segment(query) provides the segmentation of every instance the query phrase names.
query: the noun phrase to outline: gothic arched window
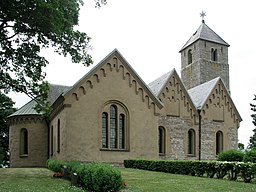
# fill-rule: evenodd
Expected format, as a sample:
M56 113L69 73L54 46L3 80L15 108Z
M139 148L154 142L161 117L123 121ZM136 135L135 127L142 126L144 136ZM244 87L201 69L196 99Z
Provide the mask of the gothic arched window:
M188 155L195 155L195 145L196 147L195 143L196 145L195 138L195 131L192 129L191 128L188 132Z
M216 134L216 155L217 155L221 152L223 151L223 135L222 131L218 131Z

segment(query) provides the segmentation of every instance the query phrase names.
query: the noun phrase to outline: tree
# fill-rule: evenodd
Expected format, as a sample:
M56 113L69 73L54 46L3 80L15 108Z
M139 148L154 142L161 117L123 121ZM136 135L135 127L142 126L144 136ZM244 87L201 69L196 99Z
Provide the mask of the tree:
M7 117L14 112L15 112L15 108L13 108L14 102L8 97L4 94L0 92L0 166L3 165L5 166L8 165L9 157L8 151L9 141L9 128L7 122Z
M250 138L248 148L251 149L256 148L256 104L254 104L250 103L251 109L253 112L253 114L251 116L253 120L252 123L254 124L255 128L253 130L253 134ZM256 101L256 95L254 95L254 97L253 101Z
M31 98L37 101L38 105L36 109L48 113L50 109L47 100L48 85L45 79L45 73L41 70L49 63L46 59L40 55L40 50L44 48L53 47L57 53L65 56L70 55L73 63L81 63L87 66L93 63L91 57L87 52L90 39L87 34L74 29L78 22L80 6L83 5L83 0L23 0L1 0L0 5L0 89L6 93L11 90L17 92L22 92L26 94ZM96 7L100 7L102 4L106 4L106 0L95 0Z

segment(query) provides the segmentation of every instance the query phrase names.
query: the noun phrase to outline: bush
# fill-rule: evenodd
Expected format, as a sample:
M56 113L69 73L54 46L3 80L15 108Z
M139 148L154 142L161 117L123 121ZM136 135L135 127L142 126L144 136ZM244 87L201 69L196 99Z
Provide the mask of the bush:
M46 163L46 167L51 170L55 172L61 172L61 168L65 165L65 162L63 161L58 160L48 159Z
M247 152L245 153L243 161L245 162L249 162L256 163L256 149L252 149L252 150L245 151Z
M95 163L97 162L85 164L76 161L66 162L58 160L49 159L47 162L47 167L51 170L56 172L60 172L64 165L66 166L68 174L69 175L68 179L72 179L71 175L76 175L77 179L77 185L82 187L89 191L99 192L106 191L120 191L123 187L123 180L121 176L121 172L110 165L101 163Z
M123 180L121 176L121 172L118 170L107 164L99 163L91 163L87 165L86 164L84 171L82 175L82 180L84 185L87 190L92 191L98 192L105 191L118 191L122 189L123 185Z
M168 161L164 161L158 160L160 161L140 160L125 160L123 165L127 168L133 168L149 170L153 171L157 171L166 172L174 174L179 174L197 176L202 176L207 175L207 177L212 178L215 176L219 179L223 179L226 175L230 180L236 181L239 174L243 178L244 182L250 182L255 177L256 173L256 163L231 162L211 161L171 161L173 160Z
M244 157L244 153L241 151L233 149L229 150L227 150L220 153L217 158L218 161L226 161L231 162L233 161L238 162L242 162Z

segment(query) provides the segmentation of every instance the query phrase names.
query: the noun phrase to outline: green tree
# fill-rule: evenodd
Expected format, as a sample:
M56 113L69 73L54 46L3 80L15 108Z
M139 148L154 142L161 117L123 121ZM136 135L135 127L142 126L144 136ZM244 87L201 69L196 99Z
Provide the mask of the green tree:
M14 103L9 97L4 94L0 92L0 166L3 165L8 165L9 157L8 151L9 145L9 128L7 122L7 117L14 112L15 112L15 108L13 107Z
M255 127L253 130L253 134L250 138L248 148L251 149L256 148L256 104L250 103L251 109L253 112L253 114L251 116L253 120L252 122ZM256 101L256 95L254 95L254 97L253 101Z
M45 79L45 73L41 70L49 63L46 59L40 55L40 50L44 48L53 47L57 53L65 56L70 55L73 63L81 63L87 66L93 63L91 57L87 52L90 39L86 33L74 29L78 22L80 6L83 5L83 0L1 0L0 5L0 89L6 93L11 90L17 92L22 92L38 102L37 110L47 112L50 110L47 100L48 85ZM95 0L96 7L100 7L102 4L106 4L106 0Z

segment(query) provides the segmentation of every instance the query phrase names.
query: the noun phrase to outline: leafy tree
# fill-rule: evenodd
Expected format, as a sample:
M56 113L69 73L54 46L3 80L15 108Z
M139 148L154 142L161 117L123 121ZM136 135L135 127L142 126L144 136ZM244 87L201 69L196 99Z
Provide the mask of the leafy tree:
M253 134L250 138L248 148L251 149L256 148L256 104L252 104L251 102L250 107L251 105L251 111L252 109L253 113L251 116L253 120L252 123L254 124L255 128L253 130ZM256 101L256 95L254 95L254 97L253 101Z
M8 165L9 157L8 153L9 139L9 128L6 120L8 116L14 112L15 112L15 109L13 108L14 102L8 97L4 94L0 92L0 165Z
M90 39L87 34L74 29L78 22L80 6L83 5L83 0L1 0L0 5L0 89L6 93L11 90L17 92L22 92L38 102L37 110L47 113L50 109L47 101L48 83L44 80L46 74L41 70L49 63L44 57L40 56L40 50L44 48L53 47L57 53L65 56L70 55L73 63L81 63L87 66L93 63L91 57L87 52ZM95 0L96 7L100 7L102 4L106 4L106 0Z
M244 149L244 144L242 143L238 143L238 150L243 151Z

